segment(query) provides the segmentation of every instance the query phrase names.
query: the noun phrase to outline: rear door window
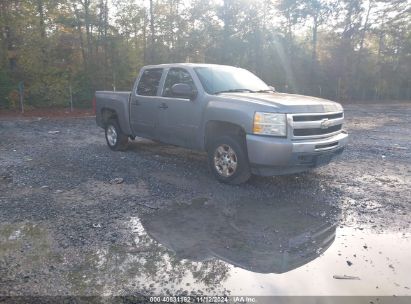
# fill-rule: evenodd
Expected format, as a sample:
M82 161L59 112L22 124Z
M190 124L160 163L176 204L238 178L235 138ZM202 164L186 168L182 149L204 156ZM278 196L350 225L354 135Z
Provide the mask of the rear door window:
M144 71L140 79L139 83L137 87L137 93L138 95L147 96L156 96L162 75L163 71L163 69L159 68L156 68L152 69L148 69Z

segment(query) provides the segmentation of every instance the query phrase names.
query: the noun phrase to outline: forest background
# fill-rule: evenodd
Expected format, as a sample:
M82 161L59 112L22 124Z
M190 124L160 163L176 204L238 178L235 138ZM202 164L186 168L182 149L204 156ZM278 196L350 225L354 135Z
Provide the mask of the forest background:
M144 65L175 62L200 62L233 65L248 69L281 92L299 93L341 101L362 101L391 102L395 100L411 100L411 2L407 0L306 0L213 0L207 1L193 0L0 0L0 109L18 109L21 94L27 107L68 107L71 100L76 108L89 107L95 90L130 90L140 68Z

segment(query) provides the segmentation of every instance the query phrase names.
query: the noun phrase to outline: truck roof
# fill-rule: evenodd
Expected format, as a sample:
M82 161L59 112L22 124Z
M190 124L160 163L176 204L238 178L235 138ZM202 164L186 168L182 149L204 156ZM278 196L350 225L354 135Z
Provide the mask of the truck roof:
M218 67L216 66L225 67L234 67L232 66L215 64L201 63L168 63L168 64L148 65L147 65L143 67L144 69L149 68L162 68L181 67L192 67L190 68L199 67Z

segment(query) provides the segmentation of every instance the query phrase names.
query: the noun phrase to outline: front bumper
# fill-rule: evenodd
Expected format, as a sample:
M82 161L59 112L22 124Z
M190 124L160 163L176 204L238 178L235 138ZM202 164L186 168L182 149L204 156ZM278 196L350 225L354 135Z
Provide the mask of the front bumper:
M330 137L318 139L293 141L287 138L280 138L256 135L247 135L246 138L249 161L254 174L267 176L272 175L278 175L296 173L306 171L313 168L328 164L335 156L341 154L348 141L348 133L342 132Z

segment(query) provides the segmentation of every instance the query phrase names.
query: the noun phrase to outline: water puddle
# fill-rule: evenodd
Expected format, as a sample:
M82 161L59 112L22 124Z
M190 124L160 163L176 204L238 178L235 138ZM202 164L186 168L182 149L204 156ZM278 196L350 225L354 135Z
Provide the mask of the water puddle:
M9 271L2 274L15 286L23 286L29 295L34 290L40 294L60 293L78 295L116 295L137 294L160 295L232 295L236 296L291 295L362 295L371 296L411 295L411 258L411 233L395 231L377 231L365 228L348 227L340 223L344 216L340 210L325 202L264 199L247 199L226 203L199 198L188 204L177 204L169 208L139 217L124 218L118 232L123 241L100 247L59 249L52 237L43 226L27 223L0 225L0 266L9 265ZM17 273L23 280L18 282ZM17 276L12 278L10 270ZM25 281L28 272L31 276ZM43 290L35 289L46 286ZM31 280L34 275L36 282Z
M182 260L185 265L195 263L199 269L212 262L219 263L218 268L204 269L208 276L209 287L214 284L223 287L235 295L410 295L411 279L408 272L411 268L411 261L408 257L411 250L411 233L390 232L378 233L371 230L336 226L341 216L338 211L323 204L310 204L305 206L294 202L272 203L268 201L245 201L227 206L208 205L204 202L175 208L141 218L141 225L134 219L134 227L144 227L146 233L164 247L170 250L170 255ZM197 278L206 275L187 272L185 278L194 289L199 282Z

